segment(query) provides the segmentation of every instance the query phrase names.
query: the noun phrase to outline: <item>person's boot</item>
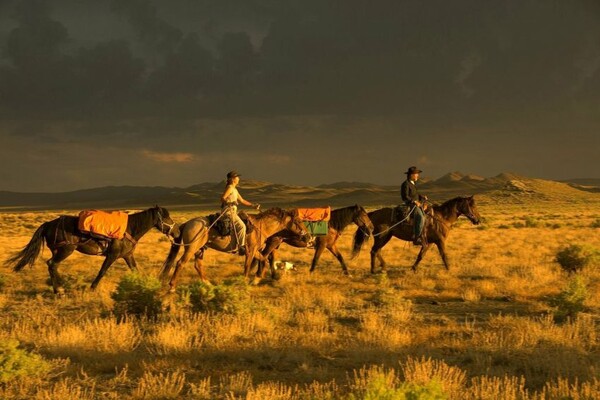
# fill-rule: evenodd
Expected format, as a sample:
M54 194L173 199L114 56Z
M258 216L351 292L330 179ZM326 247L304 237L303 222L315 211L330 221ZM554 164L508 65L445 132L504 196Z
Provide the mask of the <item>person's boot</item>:
M242 256L246 255L246 250L244 245L238 247L238 252L237 250L238 255Z

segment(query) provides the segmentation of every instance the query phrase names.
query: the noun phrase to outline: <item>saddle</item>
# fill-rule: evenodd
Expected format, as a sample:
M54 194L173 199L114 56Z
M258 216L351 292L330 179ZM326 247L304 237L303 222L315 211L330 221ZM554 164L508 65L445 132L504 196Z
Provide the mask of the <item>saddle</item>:
M219 219L218 219L221 215L221 213L215 213L207 216L208 224L213 226L219 234L221 236L227 236L231 235L232 229L232 222L228 215L224 215Z
M230 236L234 230L233 227L233 223L229 215L225 214L221 216L221 213L215 213L207 216L208 224L213 226L221 237ZM238 215L243 222L246 226L246 235L252 232L254 227L248 218L247 214L241 211ZM218 221L215 223L216 219Z
M412 208L406 205L402 204L392 208L391 224L395 224L400 222L401 220L403 224L412 225L413 221L413 216L410 212Z
M412 225L414 221L413 213L411 213L412 207L402 204L392 208L391 224L398 223L402 221L402 224ZM427 217L433 217L434 212L432 207L428 207L424 213L426 218L425 219L426 223L429 218Z

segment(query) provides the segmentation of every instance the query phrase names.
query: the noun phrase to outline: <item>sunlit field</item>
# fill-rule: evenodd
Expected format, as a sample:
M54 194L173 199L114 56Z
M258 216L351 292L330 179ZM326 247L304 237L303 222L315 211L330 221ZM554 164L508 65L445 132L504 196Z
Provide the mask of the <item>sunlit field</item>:
M60 265L68 295L56 298L49 284L45 260L51 256L46 247L34 267L16 273L3 264L0 278L0 339L4 344L15 338L26 354L38 355L50 365L44 373L27 373L0 381L0 399L328 399L399 398L409 392L423 399L600 399L600 266L595 258L578 274L568 275L555 260L559 249L574 243L600 249L600 206L549 204L510 206L489 203L478 206L484 222L476 227L463 217L453 227L447 245L451 268L446 272L436 248L431 249L415 274L410 268L420 248L394 238L382 251L388 265L387 275L370 275L370 239L356 259L350 259L354 225L349 226L338 243L352 273L345 277L338 262L330 253L324 253L314 274L307 273L314 250L282 246L277 258L293 263L297 268L247 288L249 295L234 311L194 312L177 304L175 293L162 298L164 311L156 318L116 318L111 294L129 270L121 259L115 263L94 292L88 289L104 258L74 254ZM57 212L0 213L0 261L23 247L40 224L61 214ZM171 246L167 238L154 229L140 240L135 256L144 274L157 275ZM209 278L216 286L243 273L243 257L206 250L205 257ZM581 310L559 318L564 306L558 299L575 279L584 284ZM187 264L178 282L183 288L199 279L191 263ZM177 223L206 213L171 211Z

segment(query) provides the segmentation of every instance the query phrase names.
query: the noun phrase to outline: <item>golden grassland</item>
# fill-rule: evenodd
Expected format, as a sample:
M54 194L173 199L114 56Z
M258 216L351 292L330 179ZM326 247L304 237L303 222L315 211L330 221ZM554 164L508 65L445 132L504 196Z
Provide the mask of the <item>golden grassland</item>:
M314 274L307 273L313 251L282 246L278 258L295 263L298 269L249 288L253 307L237 314L195 313L175 309L155 320L116 320L110 295L128 268L119 260L108 272L95 293L88 290L103 258L74 254L59 269L71 287L65 298L52 295L44 262L50 255L46 247L35 266L16 274L5 265L1 271L4 284L0 292L0 340L17 339L23 348L51 362L52 372L41 377L23 377L0 384L0 398L45 399L309 399L373 397L374 389L437 383L447 399L600 399L600 265L589 265L582 273L589 287L584 313L561 323L555 321L550 300L564 288L570 277L554 262L557 250L573 242L600 248L600 208L597 204L514 206L486 204L479 207L485 223L476 227L462 217L449 236L447 248L452 267L446 272L435 248L428 253L416 274L409 270L419 249L394 238L382 251L388 263L387 275L369 274L370 240L356 259L349 260L354 226L347 228L339 242L353 274L345 277L332 254L324 254ZM59 216L58 212L0 213L0 262L24 246L40 223ZM145 274L157 274L169 250L169 241L154 229L140 241L135 255ZM205 256L209 277L215 284L242 273L242 258L208 250ZM181 285L199 279L190 263L182 273ZM178 223L198 215L190 211L171 213Z

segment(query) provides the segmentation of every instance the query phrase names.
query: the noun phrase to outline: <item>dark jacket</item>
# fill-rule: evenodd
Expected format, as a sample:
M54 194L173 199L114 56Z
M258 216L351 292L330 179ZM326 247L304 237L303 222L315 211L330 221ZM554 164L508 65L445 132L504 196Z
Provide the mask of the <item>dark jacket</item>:
M416 200L422 200L422 196L420 196L417 190L416 185L408 179L402 183L401 188L401 196L403 201L405 205L412 206Z

